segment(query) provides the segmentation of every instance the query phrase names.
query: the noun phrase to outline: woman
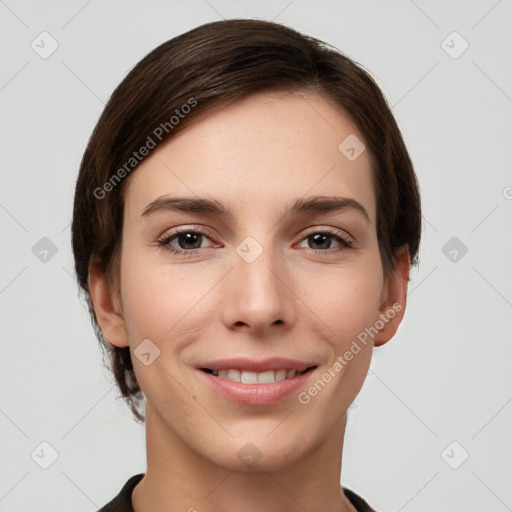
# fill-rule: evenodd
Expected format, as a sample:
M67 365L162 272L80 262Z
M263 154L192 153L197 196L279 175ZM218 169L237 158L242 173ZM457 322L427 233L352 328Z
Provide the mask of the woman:
M131 477L117 496L100 510L136 511L159 510L372 511L365 499L339 485L347 410L361 388L368 370L373 348L392 339L404 315L410 265L416 264L421 230L420 196L414 170L395 120L377 84L359 65L324 43L276 23L244 19L208 23L162 44L135 66L112 95L88 143L77 180L72 231L77 278L89 306L97 336L110 359L118 387L138 419L146 422L147 471Z

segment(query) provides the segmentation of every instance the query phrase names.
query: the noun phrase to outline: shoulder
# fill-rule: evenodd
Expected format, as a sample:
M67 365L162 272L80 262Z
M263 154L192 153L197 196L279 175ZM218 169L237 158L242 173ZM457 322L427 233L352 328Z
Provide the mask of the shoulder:
M134 512L131 500L132 491L145 474L141 473L130 477L116 496L109 502L102 507L98 512Z
M376 512L363 498L358 495L353 491L349 489L342 487L344 493L351 503L356 508L358 512Z
M137 485L144 475L144 473L140 473L129 478L115 497L101 508L98 512L134 512L131 500L131 496L134 488ZM365 500L353 491L346 488L342 488L344 493L352 504L356 508L358 512L376 512Z

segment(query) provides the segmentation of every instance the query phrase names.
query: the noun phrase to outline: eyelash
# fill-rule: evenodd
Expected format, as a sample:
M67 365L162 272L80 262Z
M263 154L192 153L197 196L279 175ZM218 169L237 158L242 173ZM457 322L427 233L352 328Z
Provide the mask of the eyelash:
M202 249L193 249L187 250L176 248L170 245L171 241L181 234L186 233L190 233L203 235L208 238L212 238L213 234L205 229L181 229L168 234L157 240L158 246L171 253L190 257L195 255L197 251ZM341 243L341 247L336 248L335 251L342 251L353 248L353 241L342 237L334 230L326 228L310 233L301 240L302 241L314 235L319 234L327 235L333 238L337 241ZM330 249L317 251L310 249L321 255L328 255L333 253L329 250Z

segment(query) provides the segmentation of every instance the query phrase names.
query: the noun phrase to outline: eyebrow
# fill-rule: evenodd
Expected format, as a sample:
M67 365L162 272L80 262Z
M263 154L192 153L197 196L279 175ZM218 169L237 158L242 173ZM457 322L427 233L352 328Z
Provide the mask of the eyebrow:
M176 211L188 213L213 214L223 218L232 216L231 210L216 199L197 197L185 197L161 196L147 205L142 214L143 217L166 211ZM298 197L288 210L288 215L311 213L316 214L347 210L352 210L360 213L370 223L370 218L368 213L364 206L354 199L342 197L318 196Z

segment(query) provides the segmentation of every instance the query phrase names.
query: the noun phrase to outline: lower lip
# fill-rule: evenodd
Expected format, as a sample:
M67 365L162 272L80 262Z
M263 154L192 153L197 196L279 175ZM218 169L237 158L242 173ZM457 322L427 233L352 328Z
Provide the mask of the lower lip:
M292 378L272 383L262 384L245 384L233 381L225 378L220 378L198 369L198 372L214 390L234 402L243 405L251 405L258 406L274 404L295 393L304 385L309 376L313 373L314 369L311 369L306 372Z

